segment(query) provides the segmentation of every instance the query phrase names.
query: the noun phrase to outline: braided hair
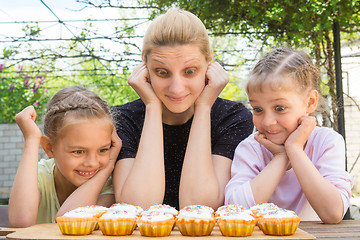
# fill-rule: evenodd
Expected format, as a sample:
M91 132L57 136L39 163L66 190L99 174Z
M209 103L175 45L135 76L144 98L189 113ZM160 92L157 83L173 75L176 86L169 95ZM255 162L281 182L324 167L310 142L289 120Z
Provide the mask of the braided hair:
M110 109L106 101L102 99L95 93L83 87L77 86L65 88L56 93L49 102L47 106L47 111L44 118L44 134L51 139L56 140L59 130L65 126L68 122L75 118L79 118L83 119L108 117L112 121Z
M306 90L314 89L318 90L320 76L318 68L313 64L309 55L302 51L281 47L273 50L266 54L255 66L251 73L246 86L246 91L262 91L265 82L273 90L296 90L300 93L306 92ZM286 78L279 78L283 76Z

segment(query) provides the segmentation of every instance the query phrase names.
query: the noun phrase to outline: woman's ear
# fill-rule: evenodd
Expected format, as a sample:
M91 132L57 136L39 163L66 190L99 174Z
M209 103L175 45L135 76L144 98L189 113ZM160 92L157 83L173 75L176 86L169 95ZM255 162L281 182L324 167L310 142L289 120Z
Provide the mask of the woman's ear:
M313 90L310 91L307 98L307 113L309 114L315 111L318 103L319 95L318 91L313 89Z
M49 158L53 158L54 157L53 148L53 144L51 140L48 136L41 136L40 143L42 148L46 154L47 154Z

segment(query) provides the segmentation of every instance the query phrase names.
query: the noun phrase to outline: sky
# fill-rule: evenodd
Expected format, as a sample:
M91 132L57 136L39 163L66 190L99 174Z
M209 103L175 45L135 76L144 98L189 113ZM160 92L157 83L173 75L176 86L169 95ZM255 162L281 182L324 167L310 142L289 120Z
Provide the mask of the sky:
M23 34L21 30L24 26L23 21L57 21L56 16L62 20L84 20L89 18L96 19L110 19L119 18L119 12L115 9L106 9L84 8L84 4L76 2L76 0L41 0L55 13L56 17L40 0L1 0L0 9L0 34L9 37L16 36L19 34ZM50 36L55 34L59 34L62 29L62 34L69 34L68 31L64 31L60 26L53 23L49 23L45 30L41 33ZM104 31L113 31L113 26L108 23L100 28ZM7 24L1 23L2 22L19 22L17 23Z
M28 21L51 20L57 20L55 16L50 12L40 0L1 0L2 2L0 6L0 21ZM110 10L101 10L105 12L101 13L100 10L91 9L93 10L87 9L80 11L84 6L84 4L75 2L77 0L42 0L50 9L52 9L59 18L64 20L75 19L86 19L87 17L91 17L102 18L106 16L109 17Z
M67 44L70 42L56 41L59 39L69 39L79 35L90 22L78 21L72 21L75 20L100 19L104 21L91 21L92 27L86 29L96 32L96 36L100 36L115 37L115 26L122 30L124 21L113 21L111 20L127 17L136 18L147 17L147 13L142 10L124 10L120 13L119 9L111 8L98 8L88 7L83 3L79 3L75 0L0 0L0 51L5 48L10 48L18 44L22 44L31 43L33 49L43 49L57 47L62 44ZM103 39L92 40L93 44L99 46L99 43L108 49L111 49L111 53L102 52L106 58L110 58L117 53L121 53L124 48L120 41L105 40ZM44 41L28 41L29 38L36 39L25 35L24 29L26 25L35 26L38 25L41 30L40 35L35 38ZM136 28L136 35L143 35L146 25L146 23ZM133 42L140 47L142 43L142 38L134 38L127 40ZM129 26L142 22L147 22L147 20L133 20L128 22ZM21 56L26 56L27 52L24 50ZM134 0L128 0L130 4L134 4ZM65 23L65 24L59 23L58 18ZM93 0L93 2L100 2L100 0Z

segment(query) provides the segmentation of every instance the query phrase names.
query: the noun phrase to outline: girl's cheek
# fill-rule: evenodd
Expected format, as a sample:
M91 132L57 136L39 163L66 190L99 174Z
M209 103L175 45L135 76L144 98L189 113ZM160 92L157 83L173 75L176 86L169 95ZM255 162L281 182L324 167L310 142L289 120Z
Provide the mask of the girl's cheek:
M110 160L110 156L108 154L107 156L102 158L100 161L100 166L101 164L103 168L104 167L107 166Z

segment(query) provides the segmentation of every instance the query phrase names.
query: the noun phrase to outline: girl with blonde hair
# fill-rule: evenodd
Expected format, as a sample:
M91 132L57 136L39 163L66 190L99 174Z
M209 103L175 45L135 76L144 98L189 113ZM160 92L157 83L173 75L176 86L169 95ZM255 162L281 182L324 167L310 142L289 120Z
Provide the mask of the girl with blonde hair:
M250 103L253 109L253 122L258 131L240 143L236 149L231 169L231 179L225 189L225 202L229 204L236 203L247 207L264 202L271 202L282 208L293 210L305 221L321 220L325 223L339 223L349 207L352 184L352 178L345 170L345 142L341 135L329 128L316 126L316 120L313 114L318 104L319 94L317 90L319 78L319 71L305 52L286 48L277 48L265 55L256 65L250 75L246 89Z
M48 104L47 110L44 121L44 136L35 122L37 116L33 106L27 107L14 117L24 136L24 148L12 189L9 201L9 221L12 227L26 227L41 223L54 223L56 217L61 216L66 212L81 206L95 205L109 206L114 203L114 194L110 177L114 168L115 161L121 147L121 141L116 133L108 104L93 92L81 87L69 87L61 90L55 94ZM38 153L40 144L49 158L38 161Z

